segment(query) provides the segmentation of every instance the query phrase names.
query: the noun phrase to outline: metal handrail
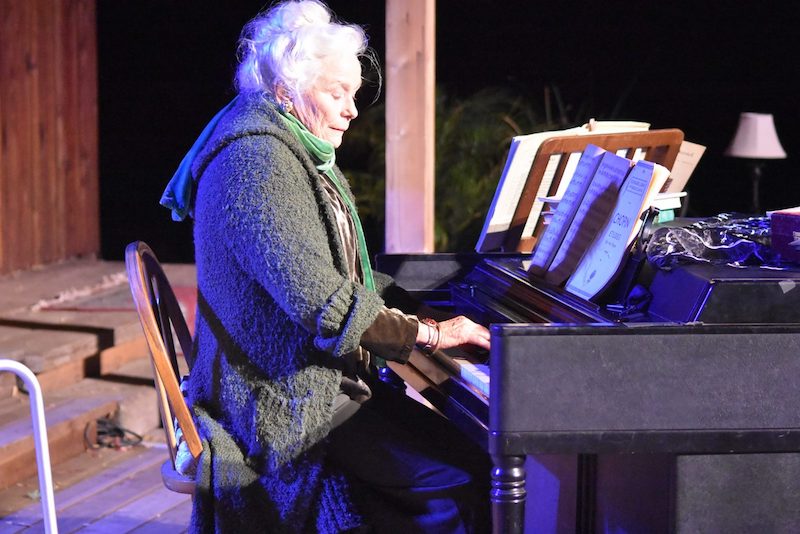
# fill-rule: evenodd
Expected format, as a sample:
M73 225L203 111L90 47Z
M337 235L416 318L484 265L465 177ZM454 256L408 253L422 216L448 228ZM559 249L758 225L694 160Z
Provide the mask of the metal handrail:
M30 408L33 425L40 492L45 530L46 534L57 534L57 526L55 510L53 488L43 398L40 385L35 375L28 367L14 360L0 359L0 372L5 371L13 372L23 380L30 397Z

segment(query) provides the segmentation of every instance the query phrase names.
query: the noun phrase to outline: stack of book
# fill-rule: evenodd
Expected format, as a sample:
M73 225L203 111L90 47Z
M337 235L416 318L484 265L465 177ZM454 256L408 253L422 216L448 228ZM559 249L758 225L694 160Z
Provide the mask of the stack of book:
M642 223L640 216L648 207L669 177L669 170L662 166L643 160L635 162L589 143L581 156L575 171L544 232L533 251L529 271L532 276L539 277L554 285L566 284L565 290L588 300L602 292L615 278Z

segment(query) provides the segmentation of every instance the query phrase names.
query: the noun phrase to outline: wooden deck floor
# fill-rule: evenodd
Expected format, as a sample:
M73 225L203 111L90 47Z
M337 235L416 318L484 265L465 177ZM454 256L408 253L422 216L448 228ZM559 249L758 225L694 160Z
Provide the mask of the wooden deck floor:
M171 492L163 486L160 476L160 466L167 457L166 449L159 444L147 446L139 445L127 451L104 450L87 452L85 456L55 467L53 473L54 485L57 489L54 498L59 533L138 533L169 534L186 532L191 511L191 496ZM0 534L45 532L40 501L31 499L39 486L34 478L0 493L0 506L6 515L0 519ZM87 470L95 472L89 477L82 476Z
M165 489L160 479L160 465L168 456L159 425L148 354L124 274L124 263L77 259L0 277L0 357L20 361L36 373L44 395L59 532L112 533L136 532L179 533L187 530L191 509L191 498ZM35 465L28 400L11 373L0 373L0 534L44 531ZM145 444L125 449L93 448L86 450L84 441L96 418L111 414L118 425L147 436ZM194 265L164 265L176 289L186 289L189 298L195 280ZM88 411L87 404L109 398L108 405ZM193 306L187 304L187 316L193 314Z

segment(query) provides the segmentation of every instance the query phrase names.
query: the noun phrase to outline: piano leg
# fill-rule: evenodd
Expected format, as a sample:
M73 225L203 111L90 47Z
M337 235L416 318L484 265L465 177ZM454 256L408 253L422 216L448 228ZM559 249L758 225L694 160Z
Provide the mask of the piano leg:
M579 454L577 460L577 474L578 478L577 483L576 524L576 534L585 534L595 532L596 515L598 458L597 454Z
M525 456L492 455L494 465L491 475L491 486L490 497L492 505L493 534L507 534L522 533L524 529L524 515L526 495L525 482L526 477L525 464Z

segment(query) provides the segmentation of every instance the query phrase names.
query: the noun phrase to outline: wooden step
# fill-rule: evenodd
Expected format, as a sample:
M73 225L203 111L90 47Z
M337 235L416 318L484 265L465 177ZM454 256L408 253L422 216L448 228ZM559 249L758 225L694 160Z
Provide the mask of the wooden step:
M141 328L124 274L124 263L93 260L75 260L0 277L0 358L7 358L23 363L36 374L42 388L46 392L73 384L84 378L103 376L135 358L148 356ZM179 294L179 300L185 300L187 318L191 320L194 311L193 290L195 283L195 266L186 264L167 264L164 269ZM0 399L14 395L14 379L3 374L0 378Z
M162 438L160 442L147 441L142 445L115 449L102 447L90 450L52 467L53 488L57 498L56 508L62 508L70 504L77 494L84 494L92 488L96 491L102 491L105 487L142 468L156 464L159 458L163 458L168 454ZM29 525L42 519L39 497L39 482L37 476L32 476L0 492L0 518L4 518L6 523L16 521L21 525Z
M16 376L11 373L0 373L0 399L8 398L13 396L17 391L16 380Z
M20 312L0 317L0 357L15 360L25 365L35 373L44 391L51 391L77 382L86 377L95 377L108 372L134 358L147 357L147 351L138 317L133 310L124 312L55 312L49 313ZM126 286L114 289L119 299L131 299ZM8 382L0 382L0 393L10 394L7 388L1 387Z
M77 291L89 287L94 287L119 275L125 270L123 262L111 262L88 258L69 260L16 272L0 277L0 294L3 298L0 302L0 312L4 315L18 311L27 310L37 303L53 299L70 291Z
M55 464L82 452L92 443L96 441L96 420L102 417L110 417L119 410L119 399L103 395L86 397L80 396L53 401L46 401L45 417L46 421L51 464ZM0 490L36 472L35 440L28 407L24 406L11 421L0 427ZM29 413L25 419L25 411Z
M149 355L124 273L124 263L99 261L90 259L65 262L0 277L0 359L9 358L27 365L36 375L43 392L51 460L54 467L82 453L89 443L95 443L96 421L103 417L111 417L117 425L141 434L156 428L160 424ZM36 473L35 452L30 410L27 395L16 376L11 373L0 373L0 490ZM170 280L183 296L187 318L193 318L195 265L163 265Z
M81 453L96 442L97 419L110 418L123 428L142 434L157 427L159 423L156 395L152 382L149 360L143 358L129 363L119 368L118 373L101 378L90 378L48 394L44 394L45 414L51 461L52 466ZM36 472L36 466L32 420L27 396L21 394L16 397L0 402L0 490Z

